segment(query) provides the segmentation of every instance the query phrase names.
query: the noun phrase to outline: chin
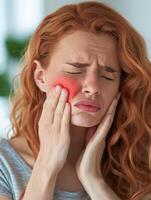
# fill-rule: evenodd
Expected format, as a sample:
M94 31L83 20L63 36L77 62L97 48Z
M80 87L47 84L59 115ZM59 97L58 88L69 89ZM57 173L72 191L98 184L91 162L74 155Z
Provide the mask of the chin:
M85 115L85 117L80 114L81 115L72 115L71 120L71 124L76 125L74 126L86 127L90 127L98 125L100 122L100 120L96 119L95 118L91 116L87 117Z

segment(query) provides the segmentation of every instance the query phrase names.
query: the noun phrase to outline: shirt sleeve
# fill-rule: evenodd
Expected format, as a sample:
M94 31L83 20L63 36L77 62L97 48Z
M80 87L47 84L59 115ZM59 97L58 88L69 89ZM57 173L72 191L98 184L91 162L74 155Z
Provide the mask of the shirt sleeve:
M9 184L6 179L4 174L0 168L0 195L3 195L8 196L12 198L11 190Z

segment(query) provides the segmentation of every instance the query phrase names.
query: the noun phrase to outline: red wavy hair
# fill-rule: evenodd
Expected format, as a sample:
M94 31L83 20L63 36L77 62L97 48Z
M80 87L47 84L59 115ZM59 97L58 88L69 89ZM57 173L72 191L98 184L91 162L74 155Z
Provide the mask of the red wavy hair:
M121 94L121 98L118 105L112 126L107 136L105 149L100 167L104 176L105 181L122 200L139 200L151 191L151 161L150 157L151 131L151 64L147 56L146 44L140 34L131 26L127 20L111 8L101 3L92 1L94 2L85 2L77 4L66 5L46 17L37 28L30 41L25 54L23 64L23 69L19 75L19 84L14 84L14 95L12 95L12 108L10 118L12 123L13 137L17 137L21 135L25 137L36 159L39 151L40 144L38 134L38 123L42 110L42 106L46 97L45 93L39 90L35 83L33 74L34 70L34 65L33 63L35 59L39 60L44 68L47 68L49 61L57 43L63 36L79 29L97 34L104 32L115 37L117 42L119 61L122 71L122 75L120 87Z

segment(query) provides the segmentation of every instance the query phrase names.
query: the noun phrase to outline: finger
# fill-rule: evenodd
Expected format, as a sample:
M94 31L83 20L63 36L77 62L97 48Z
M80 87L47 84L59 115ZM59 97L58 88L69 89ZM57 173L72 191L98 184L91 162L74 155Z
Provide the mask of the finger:
M112 102L104 118L100 124L99 125L96 132L92 137L92 140L95 140L96 142L97 143L104 139L105 139L112 124L116 109L117 104L119 99L119 95L117 96L118 98L115 98Z
M62 139L63 137L63 139L67 137L69 137L70 122L70 113L71 115L70 110L71 110L70 105L69 103L66 103L62 119L61 124L61 131L60 135Z
M43 105L43 111L42 115L44 116L44 120L46 120L46 118L49 119L49 123L52 123L54 118L54 112L55 112L59 97L61 93L61 88L62 87L58 86L54 88L52 88L54 89L50 91Z
M105 140L106 137L109 130L111 126L111 124L112 116L110 115L108 115L103 122L103 123L100 124L95 134L92 136L91 141L92 141L96 144L95 145L99 144L104 140Z
M107 112L107 115L112 114L115 109L119 99L119 96L118 98L114 98L114 99L111 104Z
M68 93L67 90L63 89L60 96L56 109L54 117L54 121L53 123L56 128L56 129L60 130L61 128L61 122L65 106L65 104L67 100Z

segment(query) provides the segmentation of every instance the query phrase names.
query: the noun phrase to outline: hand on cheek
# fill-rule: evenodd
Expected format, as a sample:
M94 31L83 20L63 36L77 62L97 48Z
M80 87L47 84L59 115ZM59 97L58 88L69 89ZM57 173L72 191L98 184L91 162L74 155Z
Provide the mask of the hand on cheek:
M66 101L71 102L75 95L79 92L80 88L80 86L77 81L77 80L74 79L69 77L59 76L52 82L51 87L55 87L56 85L60 85L61 87L66 89L68 92L68 100Z

